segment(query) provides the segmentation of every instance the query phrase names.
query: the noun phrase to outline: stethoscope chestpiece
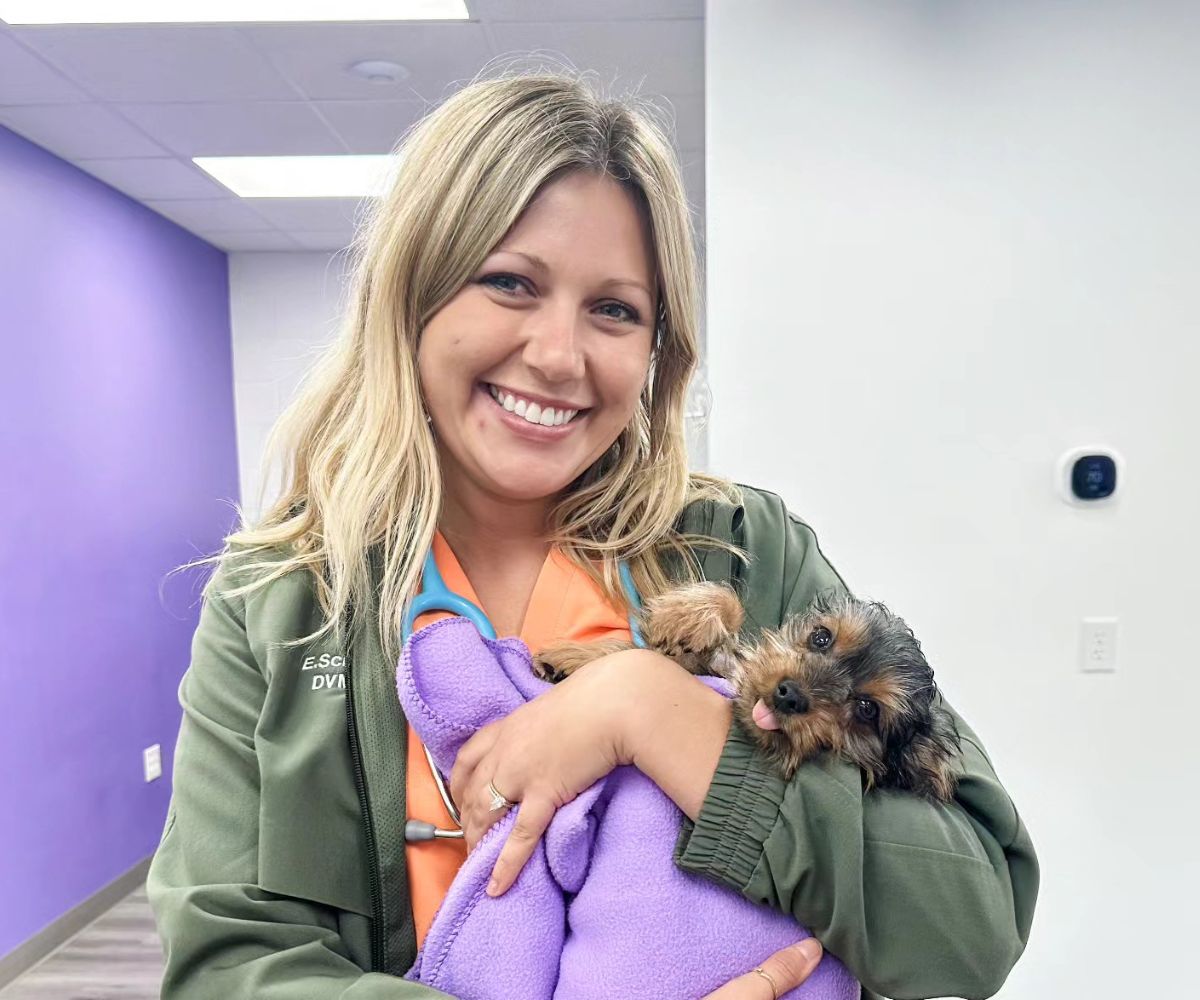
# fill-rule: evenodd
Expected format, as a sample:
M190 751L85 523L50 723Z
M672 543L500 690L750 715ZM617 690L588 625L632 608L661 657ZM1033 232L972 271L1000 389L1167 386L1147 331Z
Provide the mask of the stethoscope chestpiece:
M405 842L410 843L425 842L437 839L462 839L464 835L463 829L453 830L438 829L434 824L422 820L408 819L405 826Z

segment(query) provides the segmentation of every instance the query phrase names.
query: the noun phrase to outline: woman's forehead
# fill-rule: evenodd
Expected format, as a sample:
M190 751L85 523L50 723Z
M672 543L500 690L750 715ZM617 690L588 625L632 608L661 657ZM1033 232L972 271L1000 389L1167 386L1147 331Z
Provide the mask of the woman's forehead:
M613 282L627 282L640 287L648 294L654 286L654 251L649 228L632 193L610 177L579 172L553 181L540 191L492 252L517 254L531 267L549 270L578 268Z

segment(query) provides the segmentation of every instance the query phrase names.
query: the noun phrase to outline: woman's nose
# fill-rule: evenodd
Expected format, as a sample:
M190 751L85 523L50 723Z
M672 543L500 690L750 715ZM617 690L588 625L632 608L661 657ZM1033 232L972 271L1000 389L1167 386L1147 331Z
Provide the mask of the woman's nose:
M529 330L523 354L526 364L549 382L560 383L583 378L585 366L577 325L578 315L576 308L565 306L545 307L529 319Z

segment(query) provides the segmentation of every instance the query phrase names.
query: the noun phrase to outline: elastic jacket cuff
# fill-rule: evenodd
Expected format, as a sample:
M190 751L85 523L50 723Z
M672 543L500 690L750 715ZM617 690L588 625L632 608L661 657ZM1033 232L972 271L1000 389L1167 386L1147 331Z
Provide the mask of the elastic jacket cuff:
M685 817L674 855L677 867L723 883L744 893L763 856L763 846L778 820L786 786L779 774L764 760L739 723L734 720L699 816L694 823Z

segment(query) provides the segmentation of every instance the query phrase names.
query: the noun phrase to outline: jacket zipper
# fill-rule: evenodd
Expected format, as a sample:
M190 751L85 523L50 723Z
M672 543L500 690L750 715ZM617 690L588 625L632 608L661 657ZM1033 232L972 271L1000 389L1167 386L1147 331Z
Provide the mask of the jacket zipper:
M368 867L368 880L372 911L371 934L371 961L372 971L379 971L383 968L382 961L384 950L384 918L379 856L360 749L354 705L352 675L353 657L348 657L344 670L346 677L346 709L349 744L356 786L365 829ZM350 607L347 620L347 637L351 634L354 608Z

